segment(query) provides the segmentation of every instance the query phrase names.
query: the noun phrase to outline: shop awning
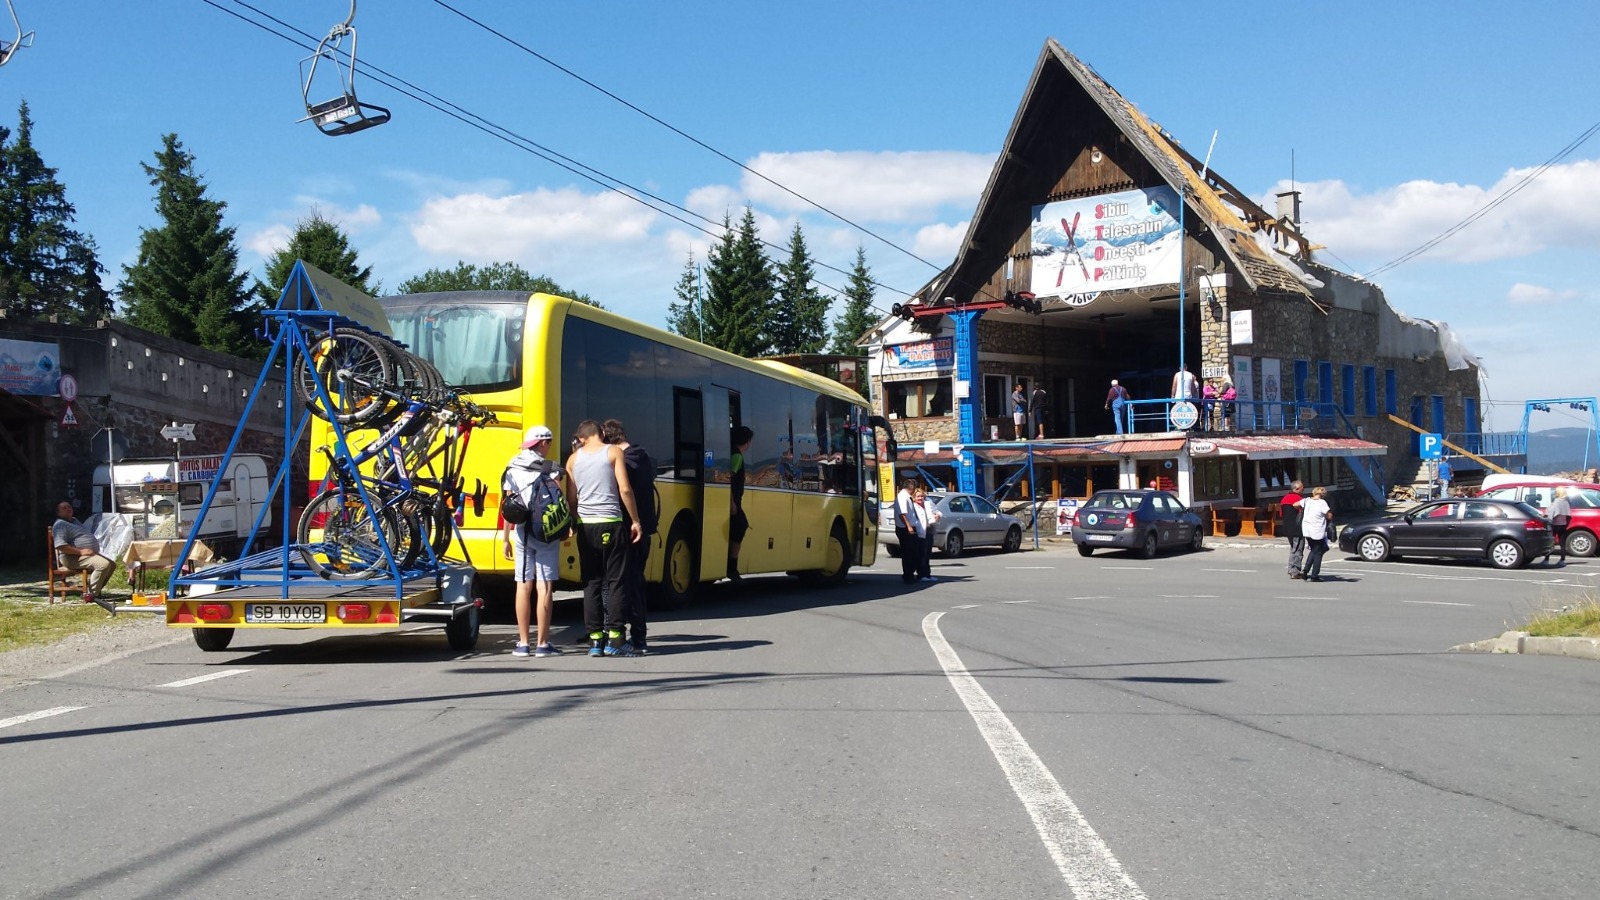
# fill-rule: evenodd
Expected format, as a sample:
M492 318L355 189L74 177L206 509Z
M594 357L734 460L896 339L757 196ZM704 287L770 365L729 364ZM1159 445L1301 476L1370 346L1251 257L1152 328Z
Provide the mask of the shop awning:
M1242 455L1252 460L1331 457L1342 456L1379 456L1387 453L1387 448L1383 445L1355 438L1300 435L1242 435L1238 436L1218 436L1211 439L1220 455Z

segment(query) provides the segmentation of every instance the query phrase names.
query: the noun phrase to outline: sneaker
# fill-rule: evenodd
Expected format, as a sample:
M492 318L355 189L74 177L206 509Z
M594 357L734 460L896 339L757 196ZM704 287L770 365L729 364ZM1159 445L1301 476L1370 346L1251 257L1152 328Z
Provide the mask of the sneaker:
M925 576L918 580L924 582L936 582L939 580L934 576L928 575L930 576Z
M605 636L599 632L593 632L589 634L590 640L590 646L588 652L589 657L600 657L604 655L605 645Z
M549 643L540 644L533 648L532 655L536 657L548 657L562 654L560 650Z
M632 644L627 642L619 644L608 644L604 649L604 655L608 657L635 657L639 655L638 651L634 648Z
M649 654L649 649L647 643L643 641L640 641L633 644L633 650L637 656L643 656Z
M517 643L512 650L512 655L516 657L528 657L530 654L530 649L528 644L524 643Z

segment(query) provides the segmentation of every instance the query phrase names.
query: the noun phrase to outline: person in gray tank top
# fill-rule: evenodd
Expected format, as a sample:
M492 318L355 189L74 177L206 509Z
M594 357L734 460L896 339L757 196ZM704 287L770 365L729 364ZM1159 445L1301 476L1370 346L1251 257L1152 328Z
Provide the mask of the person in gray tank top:
M598 422L584 419L575 431L576 447L567 460L569 500L576 510L579 558L584 587L584 613L592 657L637 655L623 635L631 610L631 586L625 577L628 547L641 539L640 518L620 447L604 443Z

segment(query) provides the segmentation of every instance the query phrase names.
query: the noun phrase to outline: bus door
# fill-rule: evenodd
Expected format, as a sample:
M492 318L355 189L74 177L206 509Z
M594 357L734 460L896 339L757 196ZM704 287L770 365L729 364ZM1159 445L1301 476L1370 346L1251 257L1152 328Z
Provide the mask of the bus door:
M863 446L858 456L863 462L858 482L861 486L862 511L856 546L860 564L868 565L875 556L877 532L884 507L893 503L896 493L894 477L897 442L892 426L885 417L857 412L867 426L860 429ZM865 464L869 454L875 463L875 468L869 469ZM874 556L868 557L870 547ZM879 431L884 436L880 442Z
M700 555L698 571L702 582L714 581L726 575L729 527L731 516L731 428L742 421L739 392L713 383L702 388L704 433Z

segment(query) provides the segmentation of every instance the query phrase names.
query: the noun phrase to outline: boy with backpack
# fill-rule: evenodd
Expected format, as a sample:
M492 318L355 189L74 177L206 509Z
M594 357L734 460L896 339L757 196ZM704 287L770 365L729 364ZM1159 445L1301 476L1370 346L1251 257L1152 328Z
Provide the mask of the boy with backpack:
M520 452L508 463L502 478L502 506L505 557L514 561L516 589L515 609L519 639L512 652L517 657L557 655L561 652L550 643L549 631L553 608L553 588L558 576L560 542L570 530L570 512L562 522L562 511L566 509L564 485L565 471L546 457L554 437L550 428L539 424L526 430ZM530 649L529 628L535 592L537 612L536 642Z

